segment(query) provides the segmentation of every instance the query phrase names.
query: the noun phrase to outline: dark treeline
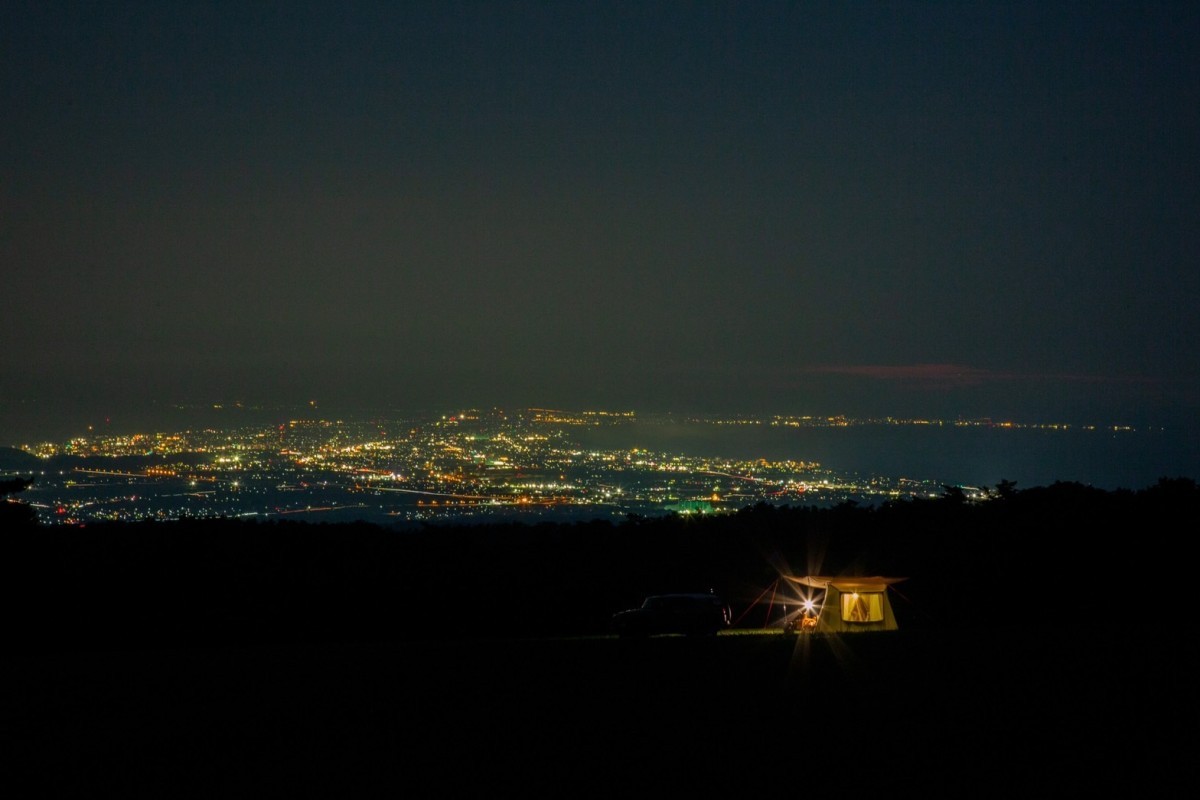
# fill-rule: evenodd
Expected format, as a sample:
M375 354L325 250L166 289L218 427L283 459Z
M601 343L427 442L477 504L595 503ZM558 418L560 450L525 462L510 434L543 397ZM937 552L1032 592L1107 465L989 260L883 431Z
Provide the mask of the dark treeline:
M901 628L1112 626L1134 613L1145 590L1171 591L1169 575L1182 573L1179 556L1196 514L1200 492L1194 480L1176 477L1141 490L1106 491L1071 482L1026 489L1002 482L990 500L973 503L952 487L938 499L897 501L879 506L781 507L760 504L729 515L639 518L610 522L437 526L402 531L365 523L339 524L218 519L44 527L18 498L27 481L4 481L2 567L6 648L13 652L275 643L586 635L606 632L611 614L659 591L711 591L726 597L739 627L764 627L792 596L776 581L782 573L903 576L892 597Z

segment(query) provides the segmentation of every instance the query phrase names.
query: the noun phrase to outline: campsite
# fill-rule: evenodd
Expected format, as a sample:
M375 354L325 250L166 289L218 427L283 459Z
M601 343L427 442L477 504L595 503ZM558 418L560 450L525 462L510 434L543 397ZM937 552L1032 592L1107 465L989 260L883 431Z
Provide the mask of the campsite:
M753 509L712 521L633 520L626 526L444 530L404 539L369 527L250 526L234 522L19 533L5 541L5 761L59 796L109 789L227 797L303 789L358 794L382 788L445 795L530 791L536 785L575 795L652 786L675 795L693 791L904 787L935 795L1002 794L1031 785L1067 791L1131 786L1152 794L1178 779L1180 742L1195 696L1185 634L1161 613L1182 596L1184 571L1171 558L1173 521L1195 513L1196 487L1177 481L1141 493L1107 494L1075 486L1028 491L978 507L950 499L889 509ZM714 590L731 600L738 623L714 637L663 636L625 642L604 629L609 615L645 592L667 588ZM896 621L894 630L787 631L781 587L815 589L799 577L849 596L878 588L878 602L848 603L848 613ZM788 593L790 614L801 594Z

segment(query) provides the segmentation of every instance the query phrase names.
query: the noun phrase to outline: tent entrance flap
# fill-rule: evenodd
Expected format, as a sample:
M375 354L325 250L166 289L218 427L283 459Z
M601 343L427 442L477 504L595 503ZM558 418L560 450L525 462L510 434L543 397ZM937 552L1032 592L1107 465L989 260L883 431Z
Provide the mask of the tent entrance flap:
M816 624L804 626L800 629L818 632L859 632L893 630L898 628L887 591L891 585L906 580L901 577L871 576L866 577L844 576L784 576L791 584L821 591L824 595L816 616Z

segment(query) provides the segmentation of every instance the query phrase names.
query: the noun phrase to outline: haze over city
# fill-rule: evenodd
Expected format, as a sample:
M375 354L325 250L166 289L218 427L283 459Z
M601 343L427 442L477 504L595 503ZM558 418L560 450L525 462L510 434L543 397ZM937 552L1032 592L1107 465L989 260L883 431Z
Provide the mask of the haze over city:
M102 421L132 431L172 403L308 403L347 409L522 406L790 414L915 415L1118 425L1188 426L1199 406L1200 223L1200 11L1192 4L949 3L324 3L292 4L20 2L0 9L0 92L7 122L0 164L0 246L5 298L0 331L0 441L77 434Z

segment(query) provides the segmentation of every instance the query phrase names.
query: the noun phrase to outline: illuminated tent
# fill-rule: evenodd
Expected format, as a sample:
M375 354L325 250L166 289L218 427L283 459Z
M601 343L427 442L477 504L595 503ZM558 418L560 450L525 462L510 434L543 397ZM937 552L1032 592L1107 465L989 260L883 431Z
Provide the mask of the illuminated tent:
M889 598L888 587L906 579L897 577L880 577L784 576L785 580L796 586L805 599L813 601L813 611L800 610L789 623L789 629L816 632L861 632L898 630L897 624Z

